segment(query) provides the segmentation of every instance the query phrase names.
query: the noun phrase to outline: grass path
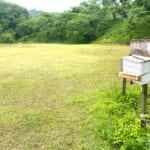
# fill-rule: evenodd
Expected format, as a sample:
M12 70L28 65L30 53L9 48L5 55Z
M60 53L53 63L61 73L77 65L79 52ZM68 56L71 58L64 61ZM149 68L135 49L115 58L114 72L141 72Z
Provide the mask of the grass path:
M105 45L72 45L50 44L26 44L28 45L21 44L15 45L0 45L0 149L22 149L27 150L32 149L39 150L56 149L54 150L83 149L93 150L96 149L112 149L108 144L101 139L95 136L91 127L90 124L95 124L90 122L89 113L90 108L96 101L100 99L101 93L105 92L109 89L111 85L118 81L118 74L120 66L120 57L128 54L129 50L129 46Z

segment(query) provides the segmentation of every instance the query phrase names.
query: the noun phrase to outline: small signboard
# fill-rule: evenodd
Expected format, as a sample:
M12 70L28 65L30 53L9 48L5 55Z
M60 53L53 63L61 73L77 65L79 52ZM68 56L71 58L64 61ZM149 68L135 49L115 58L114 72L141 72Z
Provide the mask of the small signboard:
M149 84L150 82L150 57L146 57L135 55L131 55L133 56L127 56L122 58L121 68L120 77L127 78L132 80L137 83L142 85L145 84Z
M145 39L147 38L139 40L135 39L136 40L131 40L131 45L130 43L131 49L131 53L136 55L147 56L145 57L150 57L150 39Z

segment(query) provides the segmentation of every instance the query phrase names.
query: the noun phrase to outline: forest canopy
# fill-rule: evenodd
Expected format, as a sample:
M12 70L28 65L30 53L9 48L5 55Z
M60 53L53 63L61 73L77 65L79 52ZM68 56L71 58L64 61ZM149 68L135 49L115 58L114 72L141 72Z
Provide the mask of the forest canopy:
M48 43L52 42L83 43L88 43L96 40L99 41L103 41L104 38L109 42L114 42L129 43L131 39L136 38L140 39L146 36L150 36L150 0L90 0L81 2L79 6L73 7L71 9L61 13L51 13L45 12L38 10L28 10L16 4L10 3L0 0L0 43L28 42Z

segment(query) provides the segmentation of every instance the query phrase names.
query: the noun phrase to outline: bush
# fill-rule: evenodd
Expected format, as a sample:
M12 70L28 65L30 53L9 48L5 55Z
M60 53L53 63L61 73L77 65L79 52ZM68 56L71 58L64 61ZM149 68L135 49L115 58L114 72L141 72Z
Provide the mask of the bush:
M91 117L91 121L93 122L94 120L95 124L95 133L102 137L120 149L125 150L135 150L139 149L141 150L145 147L144 143L146 140L146 134L141 127L140 110L141 112L141 96L133 94L128 94L127 96L123 96L118 88L105 94L101 100L95 104L94 105L90 111Z
M0 43L14 43L15 41L15 40L11 33L4 33L0 35Z

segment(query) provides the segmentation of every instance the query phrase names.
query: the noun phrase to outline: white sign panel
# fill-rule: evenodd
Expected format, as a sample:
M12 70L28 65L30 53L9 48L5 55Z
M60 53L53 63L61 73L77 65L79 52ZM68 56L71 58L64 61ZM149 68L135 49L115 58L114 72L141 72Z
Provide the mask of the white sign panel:
M125 60L123 60L123 72L127 73L136 74L137 75L141 73L141 64L139 63L134 62Z

